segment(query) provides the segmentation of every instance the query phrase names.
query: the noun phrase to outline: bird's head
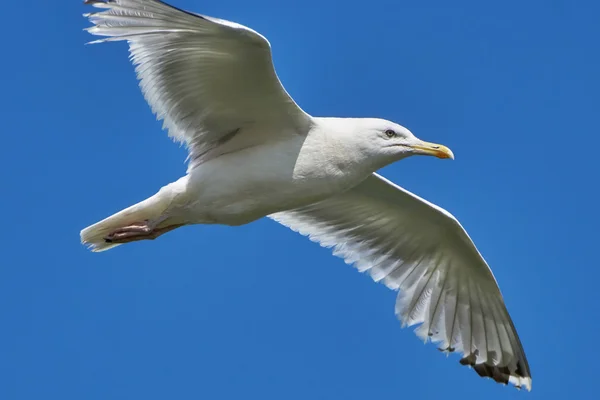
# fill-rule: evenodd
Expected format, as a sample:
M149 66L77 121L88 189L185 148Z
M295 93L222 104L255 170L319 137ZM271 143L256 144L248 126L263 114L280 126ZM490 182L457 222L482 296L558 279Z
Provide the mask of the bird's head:
M359 128L360 144L364 151L371 153L374 156L389 160L391 162L413 155L424 155L454 159L452 151L447 147L440 144L426 142L414 136L410 130L398 124L389 121L378 119L364 119L360 124Z
M426 142L414 136L410 130L396 123L382 119L368 118L315 118L317 125L314 131L317 137L326 137L325 142L317 141L317 146L320 150L324 145L330 148L325 153L336 162L344 165L340 168L348 169L352 166L359 166L372 172L394 162L413 155L426 155L454 159L454 155L448 147L434 143Z

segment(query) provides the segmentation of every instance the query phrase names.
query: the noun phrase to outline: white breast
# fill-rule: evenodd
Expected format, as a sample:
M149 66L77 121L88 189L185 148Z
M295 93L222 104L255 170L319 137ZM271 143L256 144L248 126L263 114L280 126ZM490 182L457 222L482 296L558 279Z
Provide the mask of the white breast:
M244 224L273 213L296 208L317 202L349 188L364 179L365 174L351 174L340 171L339 166L331 162L323 148L324 144L316 138L309 136L296 136L271 144L253 147L233 153L224 155L204 163L191 171L187 190L190 200L188 211L194 221L200 223L217 223L231 225Z

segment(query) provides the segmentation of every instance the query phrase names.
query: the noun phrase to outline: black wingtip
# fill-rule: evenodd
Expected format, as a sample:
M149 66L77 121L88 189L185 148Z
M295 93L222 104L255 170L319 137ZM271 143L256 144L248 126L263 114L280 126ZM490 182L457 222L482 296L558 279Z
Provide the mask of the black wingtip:
M484 363L480 364L476 364L477 354L470 354L470 355L461 359L459 364L472 367L479 376L493 379L496 382L506 385L511 381L511 377L513 377L513 383L517 389L521 389L520 383L525 382L525 386L530 390L530 388L526 382L530 382L531 376L525 376L523 366L520 361L517 364L517 369L512 373L507 366L501 367ZM519 384L515 383L515 377L516 379Z

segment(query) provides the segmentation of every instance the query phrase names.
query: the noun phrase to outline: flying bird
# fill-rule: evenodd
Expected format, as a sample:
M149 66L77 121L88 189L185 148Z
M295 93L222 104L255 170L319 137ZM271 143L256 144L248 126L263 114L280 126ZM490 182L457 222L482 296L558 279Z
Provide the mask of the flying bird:
M86 30L103 38L94 42L127 41L143 95L171 138L186 145L189 151L187 174L163 187L154 195L82 230L80 240L94 251L104 251L125 243L155 238L178 227L193 224L223 224L233 226L246 224L266 216L334 250L334 254L399 293L394 310L404 326L418 325L417 336L439 344L442 352L462 352L461 364L471 366L481 376L531 390L531 376L524 350L491 270L460 223L451 214L374 173L386 165L416 154L454 159L453 153L447 147L418 139L407 128L387 120L371 118L316 118L303 111L284 89L274 70L269 41L256 31L233 22L184 11L157 0L85 0L99 11L85 15L93 25Z

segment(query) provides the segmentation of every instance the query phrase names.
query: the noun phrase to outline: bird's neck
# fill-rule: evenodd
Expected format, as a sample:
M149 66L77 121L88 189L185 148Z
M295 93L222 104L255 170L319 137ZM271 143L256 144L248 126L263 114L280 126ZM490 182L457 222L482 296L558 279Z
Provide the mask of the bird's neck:
M397 160L395 159L389 159L379 154L373 154L373 150L364 144L364 133L360 131L364 119L358 118L315 118L316 122L315 127L311 130L309 135L314 135L316 139L324 150L324 156L334 165L338 166L341 170L352 171L358 174L369 174Z
M318 119L316 123L303 141L297 162L296 170L316 176L320 176L342 189L349 188L359 183L375 171L386 164L368 155L355 145L352 140L347 140L348 135L338 130L344 129L345 125L335 123L334 119Z

